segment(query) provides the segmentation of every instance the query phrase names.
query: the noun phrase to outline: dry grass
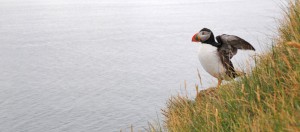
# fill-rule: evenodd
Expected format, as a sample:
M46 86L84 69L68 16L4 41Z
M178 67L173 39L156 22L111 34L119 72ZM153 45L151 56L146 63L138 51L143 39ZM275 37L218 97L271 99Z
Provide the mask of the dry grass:
M165 116L165 126L168 131L173 131L177 132L186 131L269 131L300 131L300 51L300 2L292 2L289 9L286 13L286 18L279 27L280 34L279 38L276 42L276 44L269 53L262 55L257 58L257 64L251 75L245 76L239 81L233 82L224 86L217 90L211 89L200 92L195 101L189 99L185 96L178 96L171 99L168 102L167 108L162 111Z

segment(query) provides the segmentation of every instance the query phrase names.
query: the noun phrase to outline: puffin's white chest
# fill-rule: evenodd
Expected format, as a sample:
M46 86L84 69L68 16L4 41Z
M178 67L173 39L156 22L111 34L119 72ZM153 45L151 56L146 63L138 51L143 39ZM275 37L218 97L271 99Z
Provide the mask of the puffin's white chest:
M217 48L209 44L201 44L199 50L198 56L201 64L206 71L213 76L217 78L224 78L223 76L225 73L225 69L222 64L220 60L220 58L217 51Z

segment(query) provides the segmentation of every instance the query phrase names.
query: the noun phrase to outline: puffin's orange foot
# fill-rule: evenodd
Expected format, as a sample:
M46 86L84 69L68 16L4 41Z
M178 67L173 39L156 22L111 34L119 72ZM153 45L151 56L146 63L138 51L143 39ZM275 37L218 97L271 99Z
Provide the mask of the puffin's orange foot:
M218 79L218 83L217 88L219 88L222 82L222 80Z

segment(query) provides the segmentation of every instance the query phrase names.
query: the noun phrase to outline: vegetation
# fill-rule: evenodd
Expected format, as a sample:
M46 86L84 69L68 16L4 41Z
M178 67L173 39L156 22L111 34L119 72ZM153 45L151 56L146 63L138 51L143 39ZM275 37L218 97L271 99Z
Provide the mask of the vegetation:
M251 74L243 77L239 80L222 86L218 89L210 89L199 92L195 100L190 100L185 96L180 96L174 97L168 101L167 108L162 111L165 116L165 128L169 131L181 132L186 131L192 132L205 131L300 131L300 43L300 2L298 0L291 2L290 7L286 12L286 18L281 24L279 30L279 36L270 52L256 58L256 65Z

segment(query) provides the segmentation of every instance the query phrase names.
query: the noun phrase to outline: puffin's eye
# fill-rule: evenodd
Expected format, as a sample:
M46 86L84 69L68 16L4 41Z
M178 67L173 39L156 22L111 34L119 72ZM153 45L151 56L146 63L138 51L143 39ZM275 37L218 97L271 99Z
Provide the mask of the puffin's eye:
M202 32L202 35L205 35L205 32Z

